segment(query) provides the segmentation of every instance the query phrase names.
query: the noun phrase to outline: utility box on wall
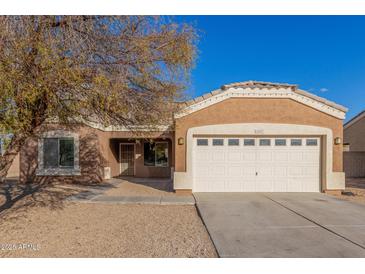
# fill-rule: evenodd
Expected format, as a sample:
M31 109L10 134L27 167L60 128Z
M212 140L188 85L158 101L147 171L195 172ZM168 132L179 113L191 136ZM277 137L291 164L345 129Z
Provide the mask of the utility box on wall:
M103 175L105 176L103 176L105 180L111 179L111 168L109 167L104 167L104 173Z

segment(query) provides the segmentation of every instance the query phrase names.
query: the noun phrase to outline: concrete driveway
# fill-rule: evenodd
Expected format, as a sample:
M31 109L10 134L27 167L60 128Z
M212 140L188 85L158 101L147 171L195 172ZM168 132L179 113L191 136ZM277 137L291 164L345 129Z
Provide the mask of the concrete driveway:
M319 193L208 193L194 193L198 209L218 252L220 257L365 257L365 205L357 204Z

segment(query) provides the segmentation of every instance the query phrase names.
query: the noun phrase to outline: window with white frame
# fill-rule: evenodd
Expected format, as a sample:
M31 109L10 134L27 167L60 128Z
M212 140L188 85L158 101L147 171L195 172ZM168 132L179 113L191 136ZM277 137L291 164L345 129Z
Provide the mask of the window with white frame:
M166 142L145 142L144 145L144 164L145 166L166 167L168 166L168 143Z

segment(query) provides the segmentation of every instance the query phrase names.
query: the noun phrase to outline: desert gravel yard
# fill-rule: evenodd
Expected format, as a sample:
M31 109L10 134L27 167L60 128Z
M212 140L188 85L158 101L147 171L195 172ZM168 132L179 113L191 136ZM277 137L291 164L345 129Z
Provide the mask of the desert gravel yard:
M365 178L346 178L346 187L345 191L343 191L341 195L333 195L339 198L345 200L364 204L365 202Z
M0 201L0 242L1 246L0 257L217 257L215 249L203 224L194 206L184 205L132 205L85 203L78 203L65 200L65 198L78 192L78 188L57 186L48 187L35 190L17 190L15 186L11 189L2 190ZM26 248L19 248L17 244L32 244ZM6 250L13 244L17 245L16 250Z

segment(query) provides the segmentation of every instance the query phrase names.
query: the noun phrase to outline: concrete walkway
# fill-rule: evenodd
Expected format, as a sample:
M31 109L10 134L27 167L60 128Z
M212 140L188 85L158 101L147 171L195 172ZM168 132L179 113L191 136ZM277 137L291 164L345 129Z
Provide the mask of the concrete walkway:
M68 198L69 201L89 203L102 203L125 204L140 204L163 205L195 205L195 200L192 195L180 196L177 195L170 190L172 183L170 179L166 178L135 178L124 178L120 179L114 178L107 181L107 187L86 187L84 191L79 192L79 193Z
M103 196L98 196L87 201L89 202L96 203L106 203L129 204L141 204L162 205L195 205L195 200L193 196L178 196L174 195L168 196L113 196L101 195Z
M342 200L321 193L194 193L198 209L206 226L220 257L365 257L365 205L357 204Z

